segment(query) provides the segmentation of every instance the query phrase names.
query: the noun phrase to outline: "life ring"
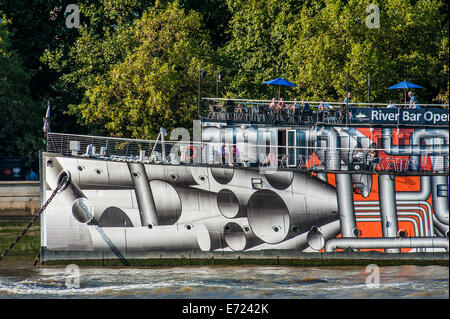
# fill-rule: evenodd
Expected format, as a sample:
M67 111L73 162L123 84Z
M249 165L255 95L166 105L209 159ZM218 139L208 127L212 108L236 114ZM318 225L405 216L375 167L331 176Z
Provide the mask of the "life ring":
M197 150L193 147L195 146L189 145L191 146L188 146L186 154L186 160L192 160L196 157L197 153ZM191 154L193 155L190 155Z

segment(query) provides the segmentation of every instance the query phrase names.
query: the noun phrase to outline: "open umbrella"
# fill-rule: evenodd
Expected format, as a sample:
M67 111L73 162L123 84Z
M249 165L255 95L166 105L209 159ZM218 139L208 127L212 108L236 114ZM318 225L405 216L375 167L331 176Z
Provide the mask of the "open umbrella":
M277 85L278 87L278 99L280 99L280 87L282 86L286 86L297 87L297 85L288 81L288 80L278 77L278 78L264 82L262 82L262 84Z
M406 93L407 89L418 88L424 88L420 86L415 84L408 81L403 81L399 83L388 88L391 89L404 89L405 91L405 106L406 104Z

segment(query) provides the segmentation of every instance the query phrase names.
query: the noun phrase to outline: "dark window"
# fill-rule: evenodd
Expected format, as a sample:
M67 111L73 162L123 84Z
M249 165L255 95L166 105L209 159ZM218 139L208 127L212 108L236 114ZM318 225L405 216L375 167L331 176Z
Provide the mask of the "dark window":
M440 197L447 197L448 195L448 189L447 185L443 184L439 184L441 185L437 185L437 196Z

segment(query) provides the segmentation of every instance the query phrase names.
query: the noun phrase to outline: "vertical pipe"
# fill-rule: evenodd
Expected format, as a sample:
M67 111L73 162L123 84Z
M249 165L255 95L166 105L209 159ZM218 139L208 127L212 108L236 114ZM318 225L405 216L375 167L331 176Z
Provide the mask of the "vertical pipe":
M432 176L432 200L434 215L439 222L447 226L449 225L449 217L448 184L448 176L442 175L444 176Z
M397 237L398 229L398 224L396 204L395 179L393 175L379 175L378 179L379 187L379 191L380 211L383 237ZM385 251L387 253L400 253L400 248L386 248Z
M356 221L354 210L353 194L352 185L352 179L350 174L346 174L338 173L336 176L336 186L338 206L339 216L341 228L341 233L342 237L355 238L357 234Z
M128 166L131 176L135 190L142 226L155 225L159 225L156 208L152 192L147 175L145 169L144 165L141 163L134 163L128 162Z
M161 131L161 140L162 156L162 160L165 161L166 161L166 157L165 140L165 132Z

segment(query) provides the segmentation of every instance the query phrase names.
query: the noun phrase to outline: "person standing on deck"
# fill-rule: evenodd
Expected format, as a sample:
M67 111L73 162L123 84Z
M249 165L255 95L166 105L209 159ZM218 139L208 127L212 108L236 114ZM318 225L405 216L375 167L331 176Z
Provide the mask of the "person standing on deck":
M415 97L411 91L407 93L410 98L409 104L409 108L416 108L416 106L418 102L417 98Z
M351 98L352 100L352 96L351 92L348 92L347 97L344 99L343 104L344 102L347 106L348 103L348 107L351 108L352 106L350 104Z

